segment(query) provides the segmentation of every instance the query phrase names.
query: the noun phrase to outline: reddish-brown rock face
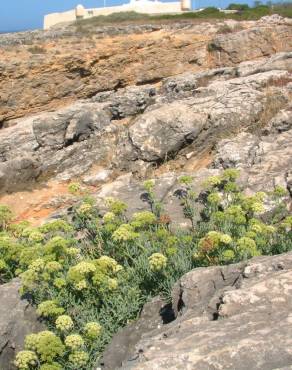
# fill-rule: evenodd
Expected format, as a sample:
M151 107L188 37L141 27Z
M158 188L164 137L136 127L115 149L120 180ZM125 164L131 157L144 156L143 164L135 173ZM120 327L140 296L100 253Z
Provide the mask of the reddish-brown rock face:
M232 33L220 35L220 22L198 22L192 23L188 22L159 25L136 25L101 27L88 34L78 33L72 28L53 31L37 31L10 36L0 35L0 125L10 120L29 114L60 107L78 99L89 98L99 92L113 90L130 85L139 85L158 82L167 77L187 72L194 72L216 66L227 66L284 51L290 51L292 46L291 24L283 23L272 25L268 22L242 22L239 28L236 22L230 21Z
M90 97L101 91L113 90L124 86L159 81L163 78L187 71L198 71L198 64L204 63L204 55L207 42L211 35L200 33L198 28L183 31L183 25L178 29L164 29L129 35L123 34L112 36L106 35L101 38L97 35L83 36L77 35L60 37L55 40L24 41L28 44L14 45L1 45L1 37L0 42L1 57L0 62L0 123L31 113L59 107L77 99Z

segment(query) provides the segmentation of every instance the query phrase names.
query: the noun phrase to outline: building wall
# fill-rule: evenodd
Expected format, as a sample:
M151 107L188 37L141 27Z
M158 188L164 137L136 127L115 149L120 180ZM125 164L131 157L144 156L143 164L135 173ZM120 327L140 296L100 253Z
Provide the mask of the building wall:
M152 14L169 13L180 13L182 10L181 6L181 2L169 2L147 1L141 1L133 2L119 6L99 8L85 9L85 14L83 19L89 18L93 16L105 15L109 15L113 13L129 11L134 11L138 13ZM76 20L76 10L74 9L69 11L60 13L53 13L49 14L44 17L44 29L48 29L53 26L59 23L71 22Z

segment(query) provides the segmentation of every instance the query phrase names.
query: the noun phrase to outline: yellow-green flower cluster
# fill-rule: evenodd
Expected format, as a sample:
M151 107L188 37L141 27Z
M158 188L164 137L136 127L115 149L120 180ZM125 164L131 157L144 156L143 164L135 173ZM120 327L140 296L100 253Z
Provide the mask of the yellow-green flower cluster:
M61 331L67 331L71 330L74 326L74 325L73 321L71 317L67 315L62 315L58 317L55 322L56 328L60 330Z
M232 205L228 207L227 207L224 212L224 215L227 221L234 223L238 225L245 224L246 222L246 213L242 208L240 205Z
M260 214L264 212L265 210L265 206L264 208L263 202L266 196L267 195L263 192L259 192L257 193L256 193L252 196L243 196L241 197L241 201L243 209L249 212L251 212L255 214Z
M184 185L188 186L192 183L193 179L192 177L187 175L184 175L182 176L178 179L179 183Z
M111 197L107 197L105 201L106 206L109 208L110 212L111 212L117 216L119 216L123 214L126 210L127 209L127 205L123 202L117 199Z
M249 220L249 227L248 232L254 232L256 236L257 235L268 235L272 234L276 232L276 228L275 227L271 225L267 225L259 220L254 218L253 218Z
M155 184L155 180L153 179L148 179L150 180L146 180L143 184L144 189L148 192L151 193L153 191Z
M96 260L96 266L100 269L105 273L107 274L111 274L111 273L115 274L121 271L124 268L119 264L118 264L116 260L108 256L102 256Z
M149 262L150 268L152 271L160 271L164 269L167 265L167 257L160 253L154 253L148 258Z
M32 367L30 366L35 366L37 365L37 361L38 359L36 354L35 353L35 352L27 350L26 350L18 352L14 363L17 368L21 370L28 370Z
M69 233L73 231L73 227L65 221L63 220L53 220L55 221L51 221L39 227L40 232L44 233L48 233L65 232Z
M40 232L36 230L37 231L32 231L29 236L28 238L30 242L33 242L38 243L44 240L44 235Z
M28 350L36 351L38 342L38 338L39 338L38 334L33 333L28 335L25 338L25 348Z
M27 226L29 227L23 228L21 235L21 236L25 238L29 238L30 234L36 231L35 230L33 227Z
M198 250L193 256L194 259L205 260L206 258L209 263L214 264L219 262L220 256L225 260L227 260L226 256L224 257L225 248L231 244L233 240L231 236L218 231L210 231L204 236L206 237L201 238L198 244ZM232 251L229 246L228 250ZM232 258L233 259L234 255Z
M108 212L104 214L103 219L104 223L113 223L115 221L116 215L112 212Z
M102 329L102 326L97 322L89 322L85 325L84 330L86 338L93 340L99 337L101 333Z
M133 216L131 224L134 228L138 228L150 226L156 222L156 217L152 212L148 211L142 211L144 212L134 213Z
M207 178L204 183L204 186L207 187L207 188L216 186L221 184L222 180L223 179L219 176L211 176Z
M116 229L112 236L114 241L130 241L135 239L139 237L139 234L135 232L133 226L132 226L129 224L122 224L122 225L117 228L119 229Z
M21 276L22 288L23 292L27 290L33 289L38 279L38 273L33 270L27 269L29 270L27 270L21 274Z
M55 261L51 261L47 263L45 267L45 270L51 273L57 272L61 270L62 270L62 266L59 262Z
M213 205L217 205L220 204L220 203L222 199L221 195L217 192L213 192L209 194L207 198L208 202Z
M66 280L63 278L55 278L53 282L53 284L56 288L61 289L67 285Z
M90 215L93 209L93 206L91 204L87 203L83 203L77 210L77 214L81 216L86 216Z
M261 255L260 254L260 253L254 240L248 237L243 237L239 239L238 239L236 245L237 243L237 250L242 257L244 258L248 258Z
M75 351L69 355L69 361L78 368L79 367L86 365L89 359L89 354L84 351Z
M72 194L76 194L80 191L81 187L82 186L78 183L77 182L73 183L70 183L68 186L68 191Z
M35 259L37 260L33 261L31 265L29 265L29 269L36 272L40 272L44 270L45 266L45 261L42 259Z
M41 360L43 362L51 362L56 358L64 353L65 348L60 338L50 331L43 331L36 334L32 334L28 335L25 339L25 349L33 352L36 358Z
M59 258L64 256L67 255L67 250L70 245L71 241L60 236L55 236L51 239L44 245L43 250L46 255L51 255L53 260L59 260Z
M60 315L64 313L64 309L63 308L58 306L57 302L53 300L48 300L43 302L38 305L37 312L40 316L47 317L52 317Z
M203 249L205 245L206 241L213 247L217 247L220 243L226 244L226 245L231 243L232 241L232 239L230 235L226 234L216 231L211 231L207 233L205 237L200 239L198 247Z
M65 345L71 349L72 350L76 350L83 346L84 345L84 341L80 334L72 334L70 335L68 335L65 339Z
M76 265L71 267L68 272L67 277L68 281L72 283L77 290L82 290L87 288L87 279L91 277L94 273L96 270L96 268L93 262L82 261Z
M233 260L235 257L235 252L233 250L229 249L225 250L224 250L222 254L222 256L223 260L228 262Z
M109 291L111 291L116 290L118 286L118 282L117 279L113 278L108 278L107 280L107 284Z

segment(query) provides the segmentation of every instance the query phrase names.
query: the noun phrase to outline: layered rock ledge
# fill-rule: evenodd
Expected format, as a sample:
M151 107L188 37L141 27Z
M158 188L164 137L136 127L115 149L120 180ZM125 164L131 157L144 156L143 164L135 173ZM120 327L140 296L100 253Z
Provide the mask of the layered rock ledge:
M146 306L140 320L131 326L131 337L126 327L116 335L104 355L101 369L147 370L170 369L174 370L183 369L209 370L234 369L238 370L257 369L265 370L290 369L292 365L291 337L292 323L291 309L292 305L292 253L282 255L267 257L258 257L239 264L196 269L183 276L174 287L172 295L172 307L175 320L168 324L163 324L163 311L156 301ZM149 319L146 313L156 308L152 321L148 324L149 330L145 324ZM126 347L126 351L122 354L114 349L119 346ZM140 331L137 336L137 327Z

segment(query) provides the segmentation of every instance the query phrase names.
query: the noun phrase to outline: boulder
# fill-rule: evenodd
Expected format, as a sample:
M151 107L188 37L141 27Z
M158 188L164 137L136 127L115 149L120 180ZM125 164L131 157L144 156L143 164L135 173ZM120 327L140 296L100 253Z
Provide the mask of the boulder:
M177 318L171 323L145 333L136 345L130 356L126 356L120 369L127 370L163 370L167 369L172 370L184 369L191 370L226 369L246 370L251 369L268 370L292 368L291 338L292 322L291 310L292 306L291 292L292 280L292 252L278 256L258 257L238 264L219 267L199 268L192 271L183 276L174 287L172 305Z
M207 115L194 112L187 105L175 102L170 105L166 105L153 111L145 113L130 127L129 134L132 145L139 152L138 157L146 161L152 161L163 160L174 155L182 148L195 139L200 133L207 119Z
M24 338L28 334L38 332L45 329L44 325L39 322L35 311L26 299L21 299L19 294L20 282L17 278L10 282L0 286L0 368L4 370L14 370L15 368L13 361L16 353L23 349Z
M276 52L280 52L291 51L292 44L291 33L291 26L285 22L282 24L277 24L273 25L269 24L261 23L254 27L240 31L216 36L208 45L208 50L213 58L213 62L215 66L231 66L242 62L272 55Z

